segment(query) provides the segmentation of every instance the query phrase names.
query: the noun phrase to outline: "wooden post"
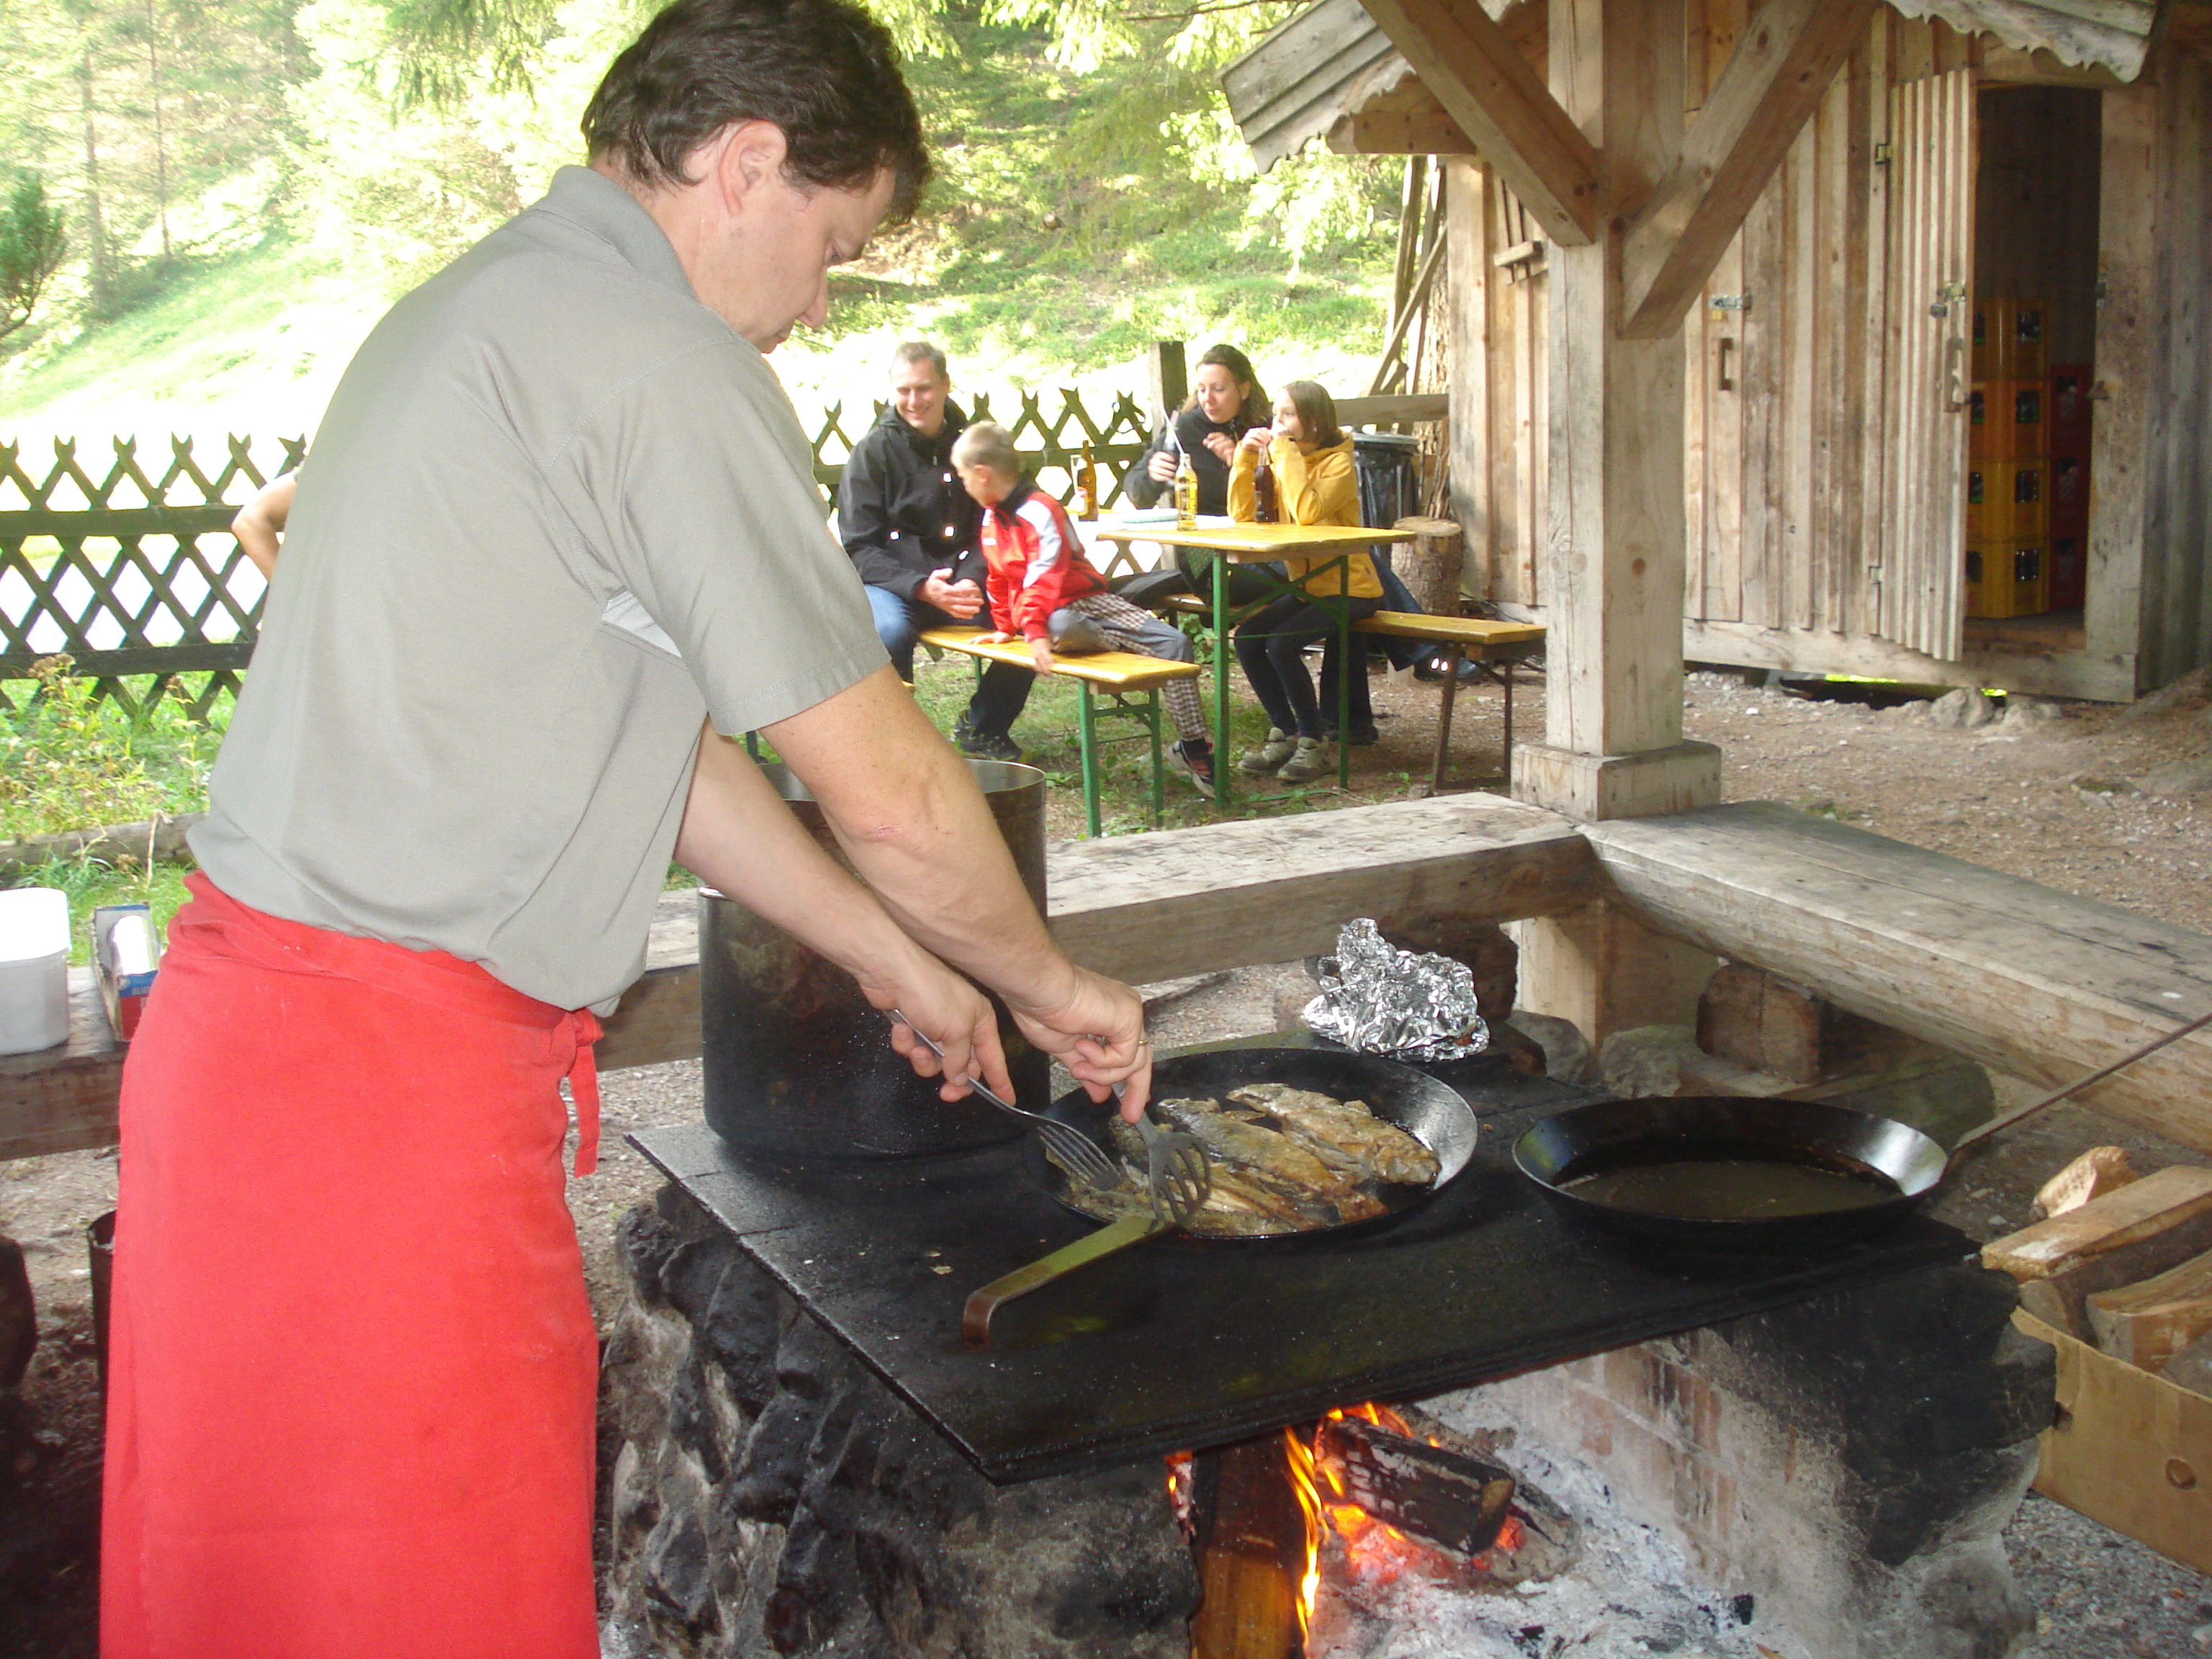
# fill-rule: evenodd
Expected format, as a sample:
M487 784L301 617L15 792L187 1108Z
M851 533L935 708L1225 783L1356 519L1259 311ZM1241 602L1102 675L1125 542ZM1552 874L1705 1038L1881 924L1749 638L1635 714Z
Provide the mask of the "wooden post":
M1181 408L1189 394L1184 343L1178 341L1156 341L1147 354L1148 384L1153 414L1170 417Z
M1620 243L1639 204L1674 168L1682 149L1687 44L1685 10L1677 0L1551 0L1551 90L1601 154L1598 238L1588 246L1555 246L1547 252L1549 385L1547 741L1521 745L1513 763L1514 794L1585 822L1712 805L1719 799L1719 750L1682 739L1682 634L1685 566L1683 347L1679 323L1663 338L1624 338ZM1613 1030L1659 1019L1683 1022L1709 969L1602 902L1577 916L1526 925L1521 931L1524 1005L1574 1021L1595 1046Z

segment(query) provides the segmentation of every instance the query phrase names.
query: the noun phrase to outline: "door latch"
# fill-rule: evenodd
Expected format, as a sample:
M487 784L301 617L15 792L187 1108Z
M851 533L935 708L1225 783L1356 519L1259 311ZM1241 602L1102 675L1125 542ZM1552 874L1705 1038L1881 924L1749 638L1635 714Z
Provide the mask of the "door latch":
M1968 293L1964 283L1952 282L1941 285L1929 310L1932 318L1942 319L1949 316L1951 305L1965 301Z
M1723 312L1747 312L1752 308L1753 296L1750 292L1740 294L1712 295L1708 302L1712 310Z

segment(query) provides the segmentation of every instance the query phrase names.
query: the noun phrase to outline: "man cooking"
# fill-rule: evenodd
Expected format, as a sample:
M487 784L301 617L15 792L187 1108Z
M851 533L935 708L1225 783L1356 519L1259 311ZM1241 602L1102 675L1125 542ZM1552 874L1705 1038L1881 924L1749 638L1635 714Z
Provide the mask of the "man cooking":
M899 343L893 352L890 400L876 425L855 445L841 475L837 497L839 535L861 577L880 641L902 678L911 683L917 635L928 629L969 622L980 628L985 564L979 549L980 508L955 477L949 452L966 424L965 415L950 398L950 373L943 350L926 340ZM983 758L1018 762L1021 757L1009 730L1024 706L1035 677L1016 664L988 665L968 709L955 724L952 741L964 753Z
M806 442L763 354L826 314L825 273L912 208L929 162L884 31L845 0L678 0L615 62L584 117L592 166L558 173L546 198L394 307L349 367L302 471L254 660L192 839L201 866L125 1070L102 1555L105 1655L592 1659L593 1334L559 1164L572 1083L583 1170L596 1142L595 1019L635 975L670 856L852 971L875 1006L904 1011L894 1046L958 1097L969 1076L1011 1087L983 986L1101 1099L1119 1081L1138 1110L1150 1077L1137 997L1060 957L1027 897L967 767L931 728L885 661L852 566L823 527ZM798 824L729 734L760 729L820 801L861 879L847 876Z

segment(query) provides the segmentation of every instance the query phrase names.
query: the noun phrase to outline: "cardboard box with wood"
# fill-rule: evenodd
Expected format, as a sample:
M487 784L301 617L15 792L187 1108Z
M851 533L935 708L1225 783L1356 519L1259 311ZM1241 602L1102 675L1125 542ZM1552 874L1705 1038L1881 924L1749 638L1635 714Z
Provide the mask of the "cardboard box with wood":
M2009 1273L2021 1286L2017 1325L2057 1351L2057 1419L2043 1437L2038 1490L2180 1561L2212 1571L2212 1169L2179 1164L2137 1179L2117 1148L2097 1148L2056 1175L2038 1198L2048 1218L1984 1248L1984 1265Z

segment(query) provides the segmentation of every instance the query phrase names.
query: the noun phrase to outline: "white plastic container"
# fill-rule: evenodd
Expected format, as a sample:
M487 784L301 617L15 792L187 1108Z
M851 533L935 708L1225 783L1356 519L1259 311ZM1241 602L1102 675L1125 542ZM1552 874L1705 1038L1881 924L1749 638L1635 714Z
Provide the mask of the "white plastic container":
M25 888L0 891L0 1054L34 1052L65 1042L70 1032L69 989L70 914L67 896L56 889Z

